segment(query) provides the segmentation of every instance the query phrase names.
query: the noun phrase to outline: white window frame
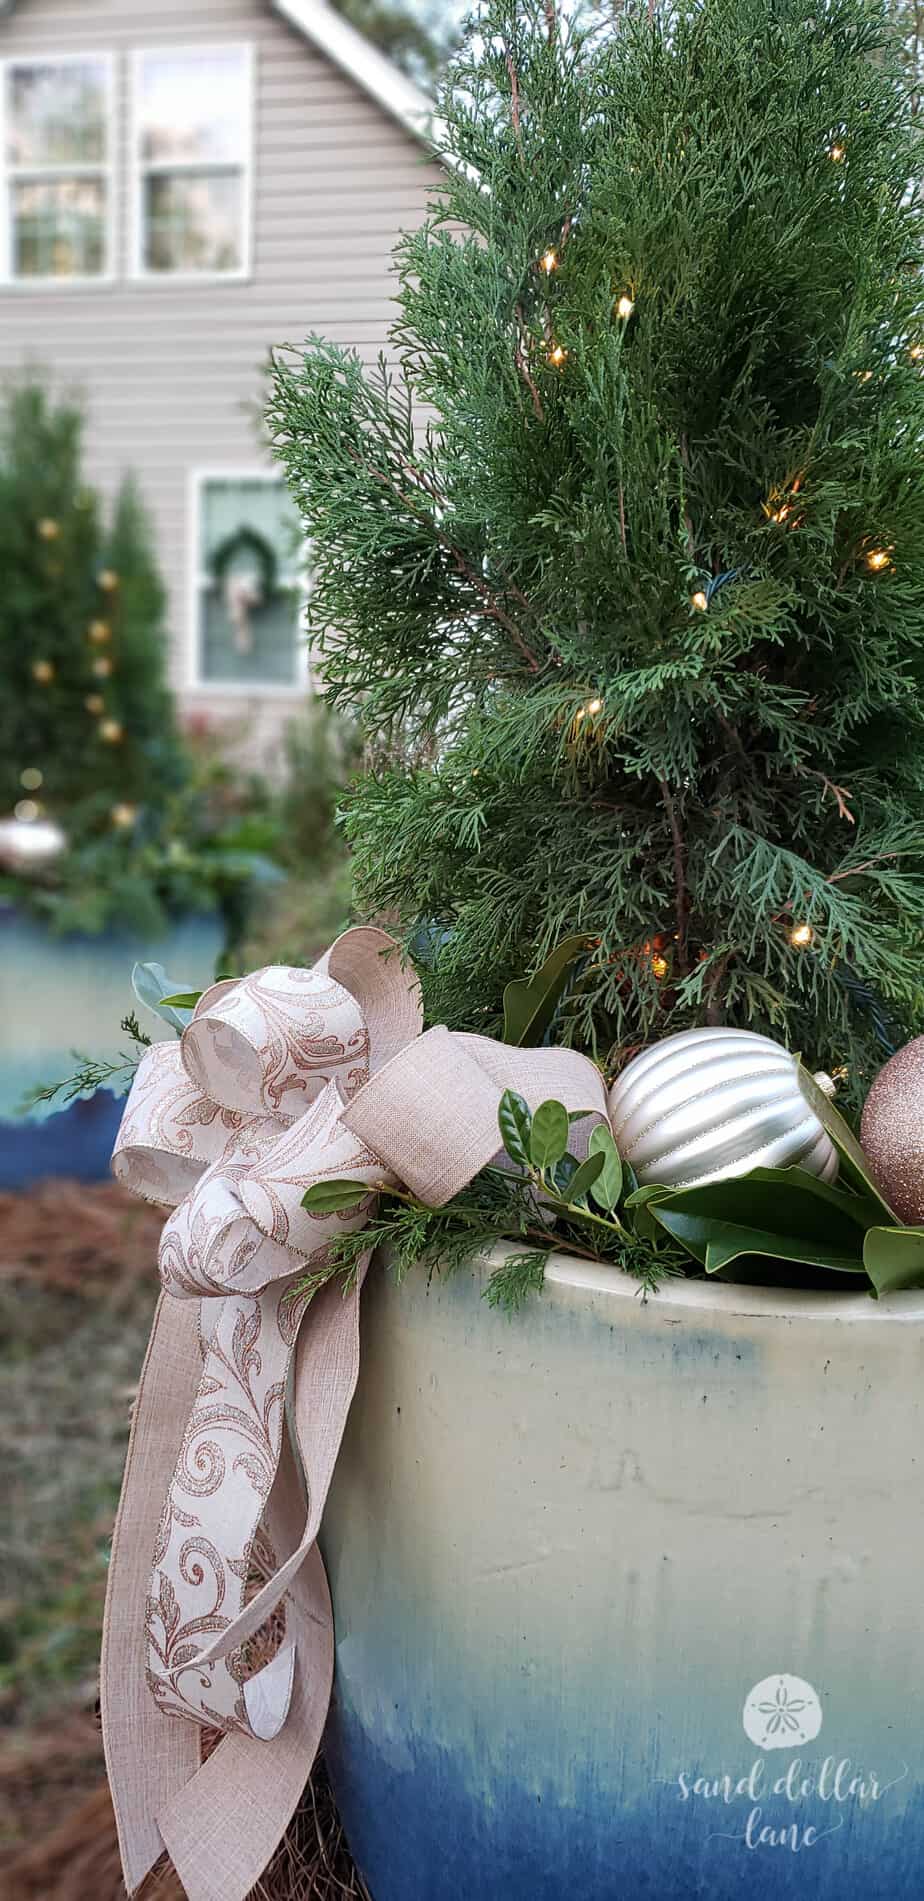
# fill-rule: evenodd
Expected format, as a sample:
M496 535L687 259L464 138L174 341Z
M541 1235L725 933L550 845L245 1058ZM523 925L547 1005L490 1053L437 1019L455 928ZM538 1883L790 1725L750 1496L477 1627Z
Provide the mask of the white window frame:
M131 175L130 194L129 278L146 286L170 287L204 283L223 284L250 281L252 276L254 209L254 141L256 93L256 62L254 45L249 42L217 40L211 42L152 44L137 48L131 53L128 162ZM206 55L219 52L235 52L243 56L245 69L245 115L243 156L240 162L242 193L241 265L232 271L158 271L147 268L144 261L144 179L149 172L227 172L231 167L228 161L144 161L141 149L142 121L142 70L144 59L154 56Z
M198 693L239 698L303 699L312 682L307 634L299 638L303 615L310 595L309 542L300 543L301 572L296 554L293 572L285 569L279 577L283 585L291 585L297 596L293 614L294 677L292 681L209 679L200 672L201 641L200 605L204 591L213 579L200 564L203 495L208 483L258 482L276 487L285 485L280 472L265 465L201 465L189 469L187 491L187 639L185 677L186 689Z
M85 290L110 286L116 279L117 187L117 131L116 62L114 53L90 49L62 51L47 49L0 58L0 286L21 292ZM14 68L76 64L98 63L105 71L106 97L106 157L103 163L46 164L35 166L9 165L6 157L8 74ZM11 185L19 178L52 181L74 177L103 177L106 188L106 214L104 220L105 267L99 274L45 275L20 276L13 273Z

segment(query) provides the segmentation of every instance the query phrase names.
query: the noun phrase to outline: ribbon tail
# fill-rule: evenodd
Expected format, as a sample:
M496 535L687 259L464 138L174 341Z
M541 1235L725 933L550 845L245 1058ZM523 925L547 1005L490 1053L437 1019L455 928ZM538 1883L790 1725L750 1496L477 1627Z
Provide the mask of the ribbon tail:
M288 1721L272 1741L257 1741L239 1731L228 1734L187 1784L173 1793L156 1817L159 1831L190 1901L244 1901L260 1878L289 1825L310 1774L324 1728L333 1680L333 1620L326 1573L316 1545L301 1554L286 1600L286 1650L294 1638L294 1678ZM304 1493L287 1431L277 1478L267 1509L266 1526L275 1548L284 1549L293 1542L304 1514ZM187 1729L185 1724L167 1720L166 1729Z
M163 1423L185 1419L195 1394L201 1370L196 1310L193 1304L160 1296L135 1405L108 1576L101 1659L101 1705L104 1748L126 1887L132 1895L165 1848L156 1817L196 1772L199 1761L199 1735L191 1724L164 1721L147 1685L147 1645L142 1614L163 1498L172 1474L177 1449Z

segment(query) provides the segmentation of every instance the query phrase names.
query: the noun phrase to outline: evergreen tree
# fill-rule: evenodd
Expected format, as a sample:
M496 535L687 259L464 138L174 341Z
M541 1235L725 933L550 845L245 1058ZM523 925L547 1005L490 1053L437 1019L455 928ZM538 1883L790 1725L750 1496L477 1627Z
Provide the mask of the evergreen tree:
M452 11L441 5L428 10L394 0L334 0L336 10L415 80L427 86L436 85L458 36Z
M556 15L555 0L495 0L472 29L441 97L446 179L423 229L402 242L391 365L373 370L319 338L277 365L270 421L315 553L311 620L335 703L361 705L370 737L393 756L352 793L347 816L361 913L398 916L409 942L440 945L425 978L431 1012L455 1026L499 1031L501 988L569 933L588 933L592 950L555 1030L616 1067L631 1047L696 1023L728 1021L781 1036L813 1061L850 1063L855 1091L877 1057L871 991L903 1034L923 1027L920 918L924 889L924 323L915 130L901 56L881 0L631 0L586 36Z
M136 802L156 811L183 774L171 705L164 681L164 596L154 560L148 526L134 485L127 480L117 500L110 530L105 527L97 495L83 481L81 462L82 417L74 403L50 401L40 384L30 381L8 391L0 425L0 666L5 687L0 706L0 808L8 810L27 793L58 817L75 841L112 826Z

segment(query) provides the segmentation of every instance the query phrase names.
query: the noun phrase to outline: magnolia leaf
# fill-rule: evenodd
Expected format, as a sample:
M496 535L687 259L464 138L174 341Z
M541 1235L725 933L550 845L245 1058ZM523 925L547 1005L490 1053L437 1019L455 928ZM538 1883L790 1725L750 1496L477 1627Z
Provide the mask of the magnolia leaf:
M592 1185L592 1197L599 1207L607 1211L615 1209L618 1205L623 1187L623 1168L615 1141L608 1124L598 1124L591 1133L588 1145L589 1157L601 1156L602 1164Z
M595 1186L606 1165L606 1158L601 1152L589 1155L578 1167L570 1183L569 1190L569 1198L572 1203L580 1202L590 1192L596 1197Z
M529 1154L532 1165L541 1170L550 1168L564 1156L567 1150L569 1128L567 1112L563 1104L553 1099L541 1103L533 1116L529 1142Z
M800 1065L798 1073L799 1086L808 1103L822 1123L838 1151L840 1162L840 1178L855 1188L863 1197L878 1204L880 1211L879 1219L888 1224L897 1223L898 1219L874 1181L869 1162L849 1125L829 1097L824 1093L808 1070Z
M587 948L590 940L585 936L573 936L564 940L552 952L532 978L515 980L508 983L503 993L504 1019L503 1039L505 1043L521 1046L540 1044L551 1025L559 1002L566 987L572 966Z
M904 1290L924 1289L924 1228L871 1227L865 1236L863 1254L864 1264L877 1296Z
M524 1098L516 1092L508 1089L501 1096L498 1112L498 1124L503 1145L509 1157L527 1171L531 1168L529 1151L532 1116L528 1105Z
M687 1213L669 1204L650 1202L644 1212L685 1248L711 1274L718 1273L732 1262L746 1257L778 1259L808 1267L819 1267L841 1272L864 1274L859 1232L855 1252L846 1251L825 1243L824 1238L808 1238L802 1235L789 1236L752 1224L729 1222Z
M314 1184L303 1196L301 1205L310 1213L323 1214L342 1212L355 1208L373 1192L369 1184L341 1179L331 1179Z
M191 1019L193 1008L184 1001L188 997L197 1002L200 992L193 993L186 987L169 978L162 964L152 962L144 963L136 962L132 972L132 988L139 1002L170 1025L180 1035Z

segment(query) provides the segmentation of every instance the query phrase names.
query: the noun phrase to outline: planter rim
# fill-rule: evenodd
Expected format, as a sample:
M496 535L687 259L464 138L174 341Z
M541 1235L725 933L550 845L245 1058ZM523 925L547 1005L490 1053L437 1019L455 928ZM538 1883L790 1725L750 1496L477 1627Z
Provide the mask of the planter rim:
M883 1324L889 1322L924 1322L924 1290L895 1293L875 1299L865 1290L845 1295L792 1287L761 1287L692 1279L666 1279L646 1303L651 1318L665 1317L676 1324L685 1314L717 1317L744 1316L757 1320L823 1320L844 1324ZM602 1297L615 1302L642 1301L639 1283L617 1267L585 1261L564 1251L554 1251L548 1258L545 1275L547 1290L565 1289ZM517 1249L510 1244L498 1244L485 1258L495 1265Z

